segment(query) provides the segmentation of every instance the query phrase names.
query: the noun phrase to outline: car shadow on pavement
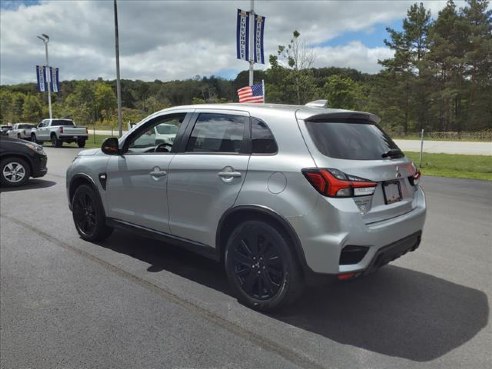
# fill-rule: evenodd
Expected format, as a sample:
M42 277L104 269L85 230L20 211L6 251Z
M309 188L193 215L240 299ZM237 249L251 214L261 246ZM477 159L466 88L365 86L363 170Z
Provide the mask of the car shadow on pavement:
M17 187L0 187L0 193L4 192L8 192L21 191L35 189L46 188L51 187L57 184L56 182L40 179L30 179L25 185Z
M366 277L347 282L335 282L328 285L307 288L301 299L296 303L275 314L266 314L272 318L343 344L382 354L420 362L430 361L440 357L470 340L487 325L489 314L488 300L486 294L478 290L453 283L431 275L390 265ZM117 231L102 246L138 259L150 264L149 272L167 271L227 294L232 295L222 265L177 247L168 246L160 242L139 237L130 233Z

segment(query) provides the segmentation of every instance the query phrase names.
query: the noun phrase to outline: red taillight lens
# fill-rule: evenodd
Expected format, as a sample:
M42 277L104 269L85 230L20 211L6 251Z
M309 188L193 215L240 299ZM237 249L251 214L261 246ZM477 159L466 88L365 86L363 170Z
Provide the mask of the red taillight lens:
M410 177L409 178L410 182L413 186L417 186L419 184L421 176L421 174L420 170L416 169L416 171L414 175Z
M60 133L63 133L63 128L61 125L60 129Z
M354 176L348 176L344 173L336 169L304 169L302 172L306 178L316 190L325 196L334 197L348 197L372 195L374 193L377 183Z

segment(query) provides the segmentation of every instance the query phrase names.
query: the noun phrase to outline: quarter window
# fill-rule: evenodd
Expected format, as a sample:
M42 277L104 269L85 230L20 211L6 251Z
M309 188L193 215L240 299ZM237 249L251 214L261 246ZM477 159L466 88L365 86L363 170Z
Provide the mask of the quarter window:
M251 134L252 140L252 153L263 154L272 154L277 152L278 150L273 134L265 123L257 119L253 118L252 121L252 130Z
M186 147L187 152L239 153L243 144L244 128L249 119L243 116L223 114L207 113L200 114L194 127Z

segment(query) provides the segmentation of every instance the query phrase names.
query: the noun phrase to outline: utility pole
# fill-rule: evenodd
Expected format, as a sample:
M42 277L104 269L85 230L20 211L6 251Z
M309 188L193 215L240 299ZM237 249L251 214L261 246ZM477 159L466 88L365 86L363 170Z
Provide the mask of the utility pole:
M42 36L36 36L41 40L42 40L45 46L46 64L45 74L45 78L47 83L48 91L49 116L50 119L52 119L52 115L51 96L51 71L49 67L48 48L49 36L45 34L40 35Z
M114 0L114 11L115 33L115 43L116 63L116 67L117 81L116 79L117 87L117 93L118 115L118 127L119 137L123 136L122 135L122 128L121 95L120 73L119 56L119 42L118 21L117 6L117 2L118 1Z

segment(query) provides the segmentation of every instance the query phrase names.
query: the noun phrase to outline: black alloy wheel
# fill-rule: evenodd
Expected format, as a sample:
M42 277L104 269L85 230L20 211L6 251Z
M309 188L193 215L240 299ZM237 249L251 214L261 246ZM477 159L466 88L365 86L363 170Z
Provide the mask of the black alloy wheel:
M247 305L258 310L273 310L294 300L300 293L302 285L299 269L288 244L284 238L275 227L267 223L255 221L247 221L239 226L232 234L227 245L225 257L226 271L232 286L241 301Z
M81 238L88 241L101 241L108 237L113 229L107 226L103 207L99 198L95 191L89 185L81 185L76 189L72 202L72 209L74 224Z

